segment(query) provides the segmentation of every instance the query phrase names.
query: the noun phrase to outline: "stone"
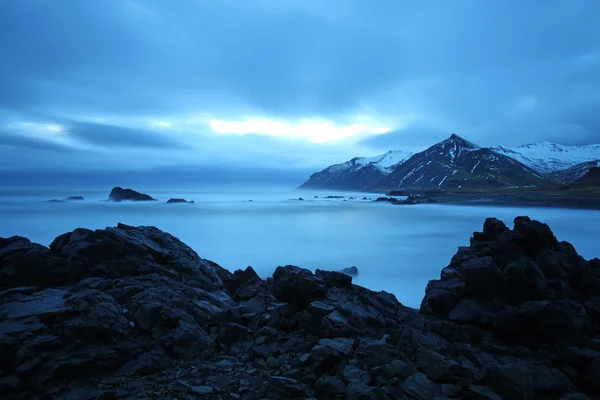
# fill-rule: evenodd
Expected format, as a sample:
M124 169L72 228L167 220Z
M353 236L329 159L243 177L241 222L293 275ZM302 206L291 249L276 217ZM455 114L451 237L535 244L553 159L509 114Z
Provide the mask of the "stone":
M528 400L534 398L534 391L533 380L526 365L515 363L506 365L496 366L490 368L486 379L486 383L492 390L503 398L519 400Z
M268 394L269 398L279 399L290 398L305 398L308 389L307 385L300 382L296 380L280 376L274 376L270 378L269 383Z
M109 195L109 200L117 202L124 201L153 201L157 200L146 194L141 193L131 189L124 189L120 187L114 187L111 191Z
M306 308L311 301L324 297L326 292L325 287L321 279L312 274L309 270L293 266L286 266L284 267L278 267L273 274L272 290L275 297L282 301L293 304L301 308Z
M461 393L460 398L464 400L502 400L502 398L488 387L484 386L470 385L466 390Z
M185 203L192 204L195 202L193 201L188 201L182 198L170 198L167 202L167 204L181 203Z
M356 266L352 266L350 267L344 268L339 271L340 272L347 275L352 276L357 276L359 271L358 272L358 268Z
M440 387L429 379L428 379L426 375L420 372L415 372L405 380L401 385L402 390L411 398L422 400L426 400L433 399L437 396L441 395L441 391Z
M339 378L331 376L324 376L316 381L315 386L315 394L318 398L333 399L344 394L346 390L346 385Z
M497 297L505 293L506 283L506 279L491 257L488 256L470 260L464 263L460 267L460 271L464 277L465 287L465 296L476 299L489 299Z
M596 389L600 390L600 357L598 357L589 363L589 364L585 370L584 374L584 378L587 383Z

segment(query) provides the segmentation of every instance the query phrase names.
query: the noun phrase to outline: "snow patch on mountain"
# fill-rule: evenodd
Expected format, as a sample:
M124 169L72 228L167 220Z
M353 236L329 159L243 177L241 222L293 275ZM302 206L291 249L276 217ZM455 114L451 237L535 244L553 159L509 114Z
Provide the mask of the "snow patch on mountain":
M532 168L541 173L546 174L570 168L578 164L600 159L600 144L581 146L568 146L543 141L537 143L524 145L512 148L502 146L492 147L491 149L514 159Z
M378 169L385 174L391 173L396 166L401 163L410 158L414 153L410 152L406 152L401 150L394 150L378 156L372 157L363 157L354 159L357 165L361 165L362 166L370 164Z

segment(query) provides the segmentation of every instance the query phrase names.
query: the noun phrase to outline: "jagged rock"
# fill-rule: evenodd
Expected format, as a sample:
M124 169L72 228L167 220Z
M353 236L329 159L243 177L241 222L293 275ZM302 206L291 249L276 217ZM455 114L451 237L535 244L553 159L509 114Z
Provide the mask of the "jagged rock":
M326 292L325 287L321 279L312 274L309 270L293 266L287 266L283 267L278 267L273 274L273 278L272 291L275 297L282 301L297 305L301 308L305 308L311 301L324 297Z
M345 393L346 387L342 380L336 377L328 376L324 376L316 381L315 386L315 393L318 398L333 399L337 396L341 396Z
M503 398L519 400L525 400L534 398L534 387L532 378L526 366L518 363L506 364L508 365L496 366L490 369L486 381L487 385L495 392L499 394Z
M351 266L353 267L344 268L339 271L340 272L347 275L352 276L357 276L358 274L358 268L355 266Z
M589 363L584 373L584 378L588 384L600 390L600 356Z
M157 200L146 194L141 193L131 189L124 189L120 187L114 187L111 191L109 195L109 200L117 202L124 201L153 201Z
M83 398L312 398L385 399L389 398L532 399L595 399L600 365L600 302L595 281L600 277L600 262L583 260L569 243L558 241L546 225L518 217L512 230L494 218L485 221L483 232L473 234L470 246L461 247L437 280L429 282L420 312L405 307L390 293L371 291L352 284L352 277L339 272L317 270L315 274L295 266L278 267L272 279L262 280L251 267L232 273L201 257L175 238L153 227L132 227L124 225L95 231L79 229L58 237L48 248L18 237L0 239L0 390L4 399Z
M461 399L466 400L502 400L502 397L501 397L490 389L489 387L483 386L470 385L465 391L461 393Z

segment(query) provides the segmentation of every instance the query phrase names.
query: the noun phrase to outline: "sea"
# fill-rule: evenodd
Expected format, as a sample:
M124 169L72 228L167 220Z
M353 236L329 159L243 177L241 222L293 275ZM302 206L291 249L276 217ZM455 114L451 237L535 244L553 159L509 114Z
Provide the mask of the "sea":
M443 205L439 204L399 205L372 202L380 194L366 193L293 191L288 188L189 190L140 188L135 189L158 198L157 202L106 202L110 188L90 189L0 189L0 237L23 236L43 245L49 245L56 236L79 227L101 229L122 223L132 225L152 225L172 234L194 249L201 257L215 262L231 271L252 266L262 278L270 277L277 266L296 265L312 270L320 269L333 270L356 266L360 272L353 282L376 291L382 290L392 293L405 305L419 308L428 280L439 278L441 269L447 266L458 247L468 245L472 232L481 230L486 217L497 217L511 227L514 217L525 215L549 224L558 238L572 243L580 254L587 259L600 256L600 211L594 210L519 207L502 207L486 205ZM74 202L46 202L53 199L63 199L69 196L83 196L86 200ZM195 204L165 204L169 198L184 198ZM330 200L325 196L345 196Z

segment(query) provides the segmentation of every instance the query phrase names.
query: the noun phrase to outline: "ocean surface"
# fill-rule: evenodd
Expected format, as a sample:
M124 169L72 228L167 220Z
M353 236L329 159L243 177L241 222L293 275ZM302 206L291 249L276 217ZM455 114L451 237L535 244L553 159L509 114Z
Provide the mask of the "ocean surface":
M357 265L360 275L353 282L371 289L392 292L404 305L419 307L428 280L438 278L441 269L447 265L459 246L468 245L472 232L480 230L486 217L498 217L511 227L515 216L526 215L549 224L559 239L570 241L586 259L600 256L600 211L567 209L478 206L425 205L397 206L362 200L364 196L374 199L378 195L355 193L312 193L283 190L238 191L167 191L141 187L136 189L156 197L158 202L134 203L116 203L104 202L110 190L0 190L0 237L20 235L47 246L56 236L79 227L99 229L115 225L119 222L132 225L154 225L174 235L190 246L202 257L211 260L232 271L250 265L264 278L269 277L277 266L290 264L312 269L336 270ZM79 202L49 203L44 201L76 195L84 196L86 200ZM194 200L196 204L164 204L171 196ZM323 199L327 195L343 195L346 199Z

